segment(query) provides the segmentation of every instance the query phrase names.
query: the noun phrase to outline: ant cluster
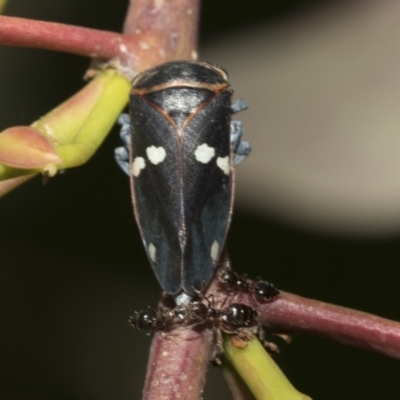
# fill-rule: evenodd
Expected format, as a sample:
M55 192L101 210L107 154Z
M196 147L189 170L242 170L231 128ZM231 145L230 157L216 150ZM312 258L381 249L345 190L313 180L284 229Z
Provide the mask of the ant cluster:
M217 341L217 346L221 351L221 331L238 337L244 340L251 338L257 332L261 338L262 333L256 319L258 315L257 311L246 304L235 302L224 308L224 304L230 297L248 293L252 302L256 305L260 302L271 302L280 294L279 290L272 284L258 278L250 283L245 276L241 276L232 271L222 271L219 275L219 283L227 295L219 308L215 308L213 294L206 296L199 293L196 298L186 305L172 308L162 304L157 310L150 307L145 311L137 312L128 320L134 328L150 333L156 331L164 331L163 336L168 337L165 331L181 326L199 326L206 323L211 324L218 336Z

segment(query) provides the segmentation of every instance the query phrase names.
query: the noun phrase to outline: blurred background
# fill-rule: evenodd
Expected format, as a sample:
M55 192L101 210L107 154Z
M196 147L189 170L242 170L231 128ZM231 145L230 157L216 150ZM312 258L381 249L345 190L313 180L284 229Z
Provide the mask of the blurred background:
M245 124L245 138L253 144L252 156L237 168L237 199L228 245L234 269L251 277L262 276L286 291L399 320L400 238L400 82L397 75L400 68L400 1L377 1L203 0L200 58L226 67L237 97L244 97L251 108L239 116ZM44 186L38 177L0 200L0 398L7 400L84 400L139 399L143 384L150 338L129 328L127 321L132 312L157 303L160 291L146 258L133 217L128 181L113 161L113 149L120 144L117 127L88 165L61 174ZM312 337L299 336L275 358L285 373L298 389L315 399L395 398L398 391L399 362L369 352ZM12 125L28 125L73 94L83 85L82 77L90 61L73 55L30 49L4 47L0 49L0 131ZM46 20L116 31L120 31L128 1L100 2L93 0L10 0L4 15ZM211 366L204 399L213 400L229 397L221 372Z

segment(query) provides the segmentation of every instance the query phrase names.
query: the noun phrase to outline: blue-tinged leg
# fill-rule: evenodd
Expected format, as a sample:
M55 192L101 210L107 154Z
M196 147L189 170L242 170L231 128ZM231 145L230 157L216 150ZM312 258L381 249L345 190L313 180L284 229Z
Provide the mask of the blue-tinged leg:
M114 157L116 161L119 166L128 176L130 175L129 154L129 153L125 147L119 147L115 149L114 153Z
M233 148L235 154L240 143L242 134L244 130L242 122L238 120L233 120L231 121L230 130L230 141Z
M235 155L235 160L234 158L235 165L239 164L240 163L250 154L251 150L251 144L250 146L249 142L243 141L241 141L238 146Z
M129 154L129 150L131 139L131 131L130 116L127 114L121 114L117 122L121 125L120 136L124 144L124 147L119 147L115 149L114 156L117 163L120 167L128 176L130 175Z
M242 99L238 99L234 101L233 101L231 105L231 110L232 114L242 111L248 108L247 103Z
M241 121L235 120L231 120L231 143L234 149L235 157L234 161L236 165L243 161L251 152L251 147L249 143L244 141L241 141L241 137L243 133L243 126Z
M118 124L121 125L120 134L120 136L125 146L129 149L131 142L131 123L129 114L121 114L118 119Z

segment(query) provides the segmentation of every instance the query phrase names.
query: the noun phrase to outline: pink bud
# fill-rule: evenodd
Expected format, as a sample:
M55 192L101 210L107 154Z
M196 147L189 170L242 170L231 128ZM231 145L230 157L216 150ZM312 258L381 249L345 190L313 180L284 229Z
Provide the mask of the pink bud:
M35 169L42 168L49 164L54 164L62 162L51 142L42 133L28 126L16 126L4 130L0 135L0 163L10 167L25 169Z

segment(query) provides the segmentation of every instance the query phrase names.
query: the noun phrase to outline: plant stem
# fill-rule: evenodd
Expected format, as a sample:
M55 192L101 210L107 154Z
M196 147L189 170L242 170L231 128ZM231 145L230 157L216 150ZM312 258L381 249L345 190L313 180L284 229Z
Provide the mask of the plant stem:
M165 337L160 333L156 333L152 342L146 378L146 382L143 393L143 400L157 400L155 399L172 400L176 399L185 400L191 400L200 399L204 387L206 370L210 359L213 331L205 329L200 332L189 328L178 328L171 332Z
M124 42L124 35L118 33L87 28L51 22L39 21L21 18L4 16L0 16L0 45L4 45L35 48L66 52L94 58L108 59L115 57L121 53L121 46Z
M131 67L140 71L154 66L167 61L185 59L197 60L198 29L200 0L156 0L152 1L144 0L131 1L125 21L123 31L134 43L140 43L133 53L130 48L130 53L134 58L129 64Z
M303 333L328 338L344 344L351 345L386 355L393 358L400 359L400 323L383 318L374 315L319 301L305 298L289 293L282 292L277 300L269 304L260 305L256 310L260 313L259 322L268 327L274 332L295 333Z
M146 0L131 1L124 26L124 34L81 27L58 23L32 20L14 17L0 16L0 45L5 45L61 51L98 59L109 60L115 59L114 66L123 73L126 68L132 70L125 74L131 77L132 73L140 72L161 63L172 60L185 59L197 60L197 43L200 0L155 0L150 2Z

